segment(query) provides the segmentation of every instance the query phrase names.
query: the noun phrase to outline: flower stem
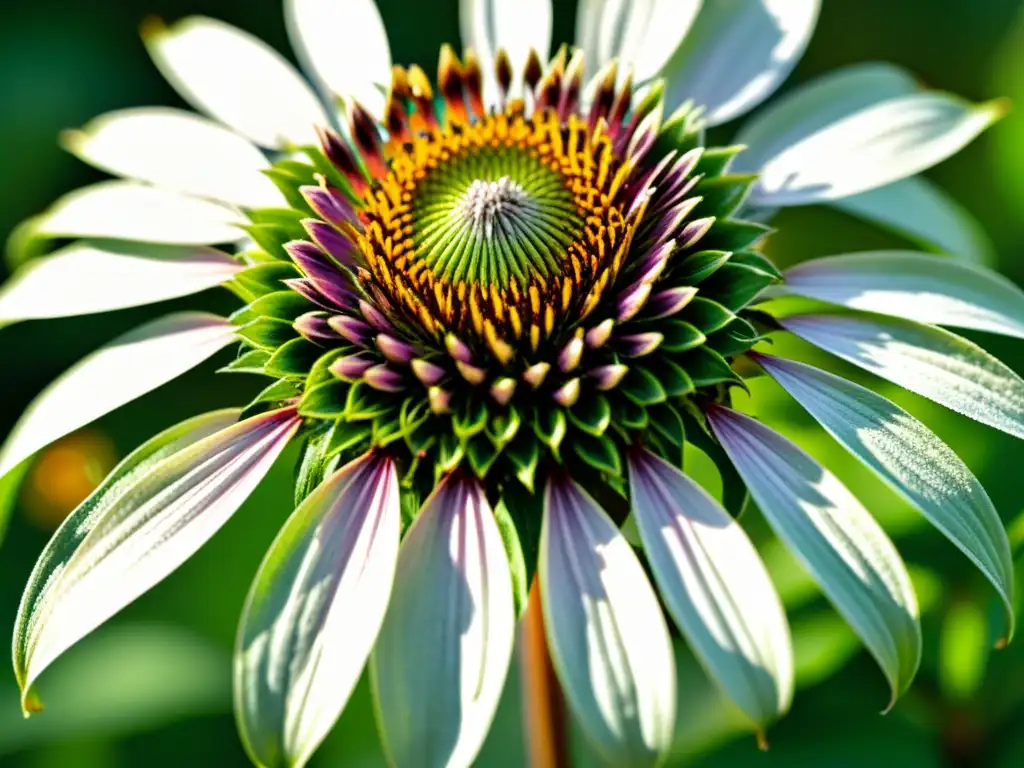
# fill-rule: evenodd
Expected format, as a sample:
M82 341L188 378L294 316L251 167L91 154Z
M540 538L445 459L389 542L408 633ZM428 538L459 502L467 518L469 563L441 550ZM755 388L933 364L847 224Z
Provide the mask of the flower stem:
M535 577L530 590L528 605L522 621L521 633L520 674L523 693L522 702L528 758L530 768L567 768L569 764L565 702L548 651L541 605L539 581Z

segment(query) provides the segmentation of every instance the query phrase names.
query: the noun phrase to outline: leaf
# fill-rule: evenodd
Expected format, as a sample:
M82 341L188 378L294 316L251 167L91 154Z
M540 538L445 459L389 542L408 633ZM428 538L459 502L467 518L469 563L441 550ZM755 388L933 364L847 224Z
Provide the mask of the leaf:
M217 412L185 422L153 439L122 462L103 485L75 510L54 536L36 564L21 603L15 629L14 654L16 676L21 687L24 707L36 707L31 688L38 675L67 649L171 573L205 543L226 522L257 485L300 425L293 409L283 409L228 426L237 412Z
M481 486L465 475L448 476L428 499L403 539L391 602L371 660L371 676L385 749L393 765L471 765L488 732L504 686L513 647L515 624L512 583L501 534Z
M932 255L903 251L878 251L826 257L802 263L788 270L780 290L852 309L889 315L923 323L965 328L1024 338L1024 292L1006 278L980 267Z
M995 587L1007 610L1008 636L1013 635L1013 565L1009 542L998 514L981 484L953 451L925 426L895 404L863 387L807 365L766 355L751 356L840 443L900 495L914 506L969 558Z
M921 639L916 598L902 559L882 529L838 479L790 441L747 416L716 406L706 412L713 430L736 467L772 529L804 565L832 603L861 638L884 672L892 691L891 705L908 688L920 663Z
M1008 367L971 342L946 331L900 319L877 316L797 315L777 319L785 329L813 344L878 376L980 422L1018 437L1024 437L1024 381Z
M71 367L43 390L29 405L10 433L0 453L0 477L39 449L181 375L206 360L234 339L232 326L222 318L206 313L186 312L169 315L139 327L117 338Z
M235 658L235 701L242 738L253 761L262 766L304 766L338 718L358 680L384 620L397 562L400 530L399 492L395 464L388 458L368 453L340 469L308 496L286 522L265 557L248 596L240 625Z
M776 719L789 708L793 691L793 655L785 612L759 556L740 526L710 496L679 470L645 450L636 450L629 454L629 475L633 512L649 564L671 614L706 669L732 699L760 727Z
M630 545L605 512L571 479L548 481L540 545L539 574L544 623L555 668L573 713L590 739L611 765L654 764L671 743L675 719L675 668L671 644L660 605Z

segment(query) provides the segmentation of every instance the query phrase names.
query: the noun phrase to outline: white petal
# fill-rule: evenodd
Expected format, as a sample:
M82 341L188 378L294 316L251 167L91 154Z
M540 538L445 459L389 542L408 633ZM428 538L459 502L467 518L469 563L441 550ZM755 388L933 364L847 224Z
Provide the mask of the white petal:
M614 523L589 495L571 480L550 481L546 489L538 568L545 625L554 665L572 710L589 738L613 765L652 765L672 741L676 707L675 665L667 628L656 597L632 549Z
M327 114L310 87L282 56L256 37L225 23L194 15L171 26L145 30L144 39L156 64L175 89L195 107L209 114L262 146L284 149L292 145L317 144L314 126L329 126ZM338 44L346 44L343 35Z
M843 211L891 230L928 249L945 253L969 263L992 266L996 261L993 244L972 214L940 188L921 176L915 176L865 192L833 201L832 205Z
M754 500L777 535L803 563L832 603L861 638L890 683L893 701L904 692L916 673L920 661L921 641L916 598L905 566L891 542L877 523L840 481L796 445L751 418L717 406L707 412L712 428L749 488Z
M252 758L260 765L304 766L341 713L362 671L387 610L397 558L400 529L399 491L394 463L389 458L367 454L339 470L306 498L284 525L263 561L248 597L241 622L235 661L235 700L242 737Z
M733 168L738 172L757 172L770 158L797 143L856 113L882 102L915 93L918 88L912 76L898 67L882 63L866 63L846 67L815 79L793 90L768 106L745 124L737 134L736 142L747 147L734 161Z
M391 80L391 58L386 30L374 0L285 0L285 20L292 45L305 69L315 76L328 92L356 100L378 118L383 115L386 94Z
M645 82L658 75L689 31L701 7L702 0L581 0L576 14L576 45L586 53L587 81L612 59L618 59L621 65L632 65L635 82Z
M185 111L167 108L138 108L113 112L96 118L80 130L68 131L62 136L64 146L82 160L111 173L189 194L253 208L282 206L284 197L262 171L271 165L263 153L246 139L212 121Z
M760 726L775 719L787 710L792 699L794 666L789 629L782 605L759 555L739 524L714 500L682 472L648 451L630 454L629 475L633 512L648 559L662 596L688 643L710 674L741 709Z
M0 324L23 320L75 316L143 305L192 294L211 288L231 278L242 266L227 254L211 248L149 245L137 243L119 243L111 241L100 245L77 243L28 263L0 288Z
M766 206L783 206L837 199L889 184L920 172L956 153L1002 116L1005 108L1001 103L972 104L952 95L936 92L923 92L893 98L859 110L764 157L760 178L751 195L751 204Z
M552 15L551 0L460 0L459 10L461 38L465 46L473 48L479 58L485 81L486 98L493 102L496 92L494 69L495 56L499 49L504 49L510 57L515 78L520 79L530 50L536 50L542 61L547 62L552 36Z
M152 438L131 453L115 467L98 488L66 518L40 555L24 591L21 610L18 614L13 647L15 673L20 686L24 684L27 665L26 658L29 624L41 604L52 595L52 591L67 561L84 539L97 525L112 502L116 500L144 474L150 471L165 458L237 422L242 409L225 409L196 416L170 428Z
M826 257L802 263L787 271L781 289L786 292L854 309L900 317L924 323L965 328L1024 338L1024 291L997 273L938 256L902 251L877 251Z
M49 553L32 583L45 583L34 599L21 606L16 639L23 647L23 692L27 694L38 675L68 648L170 574L211 538L253 491L302 422L291 408L257 416L215 433L155 463L146 462L84 503L91 507L84 536L67 541L72 548Z
M1024 380L1002 363L971 342L944 330L899 319L876 316L798 315L778 319L785 329L821 348L898 385L980 422L1024 439Z
M53 238L74 237L123 240L163 244L202 245L237 242L246 235L239 227L245 222L239 212L217 203L130 181L107 181L73 191L61 198L44 213L27 223L25 236L30 238L47 237Z
M924 425L895 404L865 388L834 375L797 362L758 354L755 359L788 392L839 442L898 493L909 501L974 562L998 591L1007 609L1012 633L1013 566L1009 541L998 514L983 487L956 454Z
M487 734L505 682L513 645L515 621L511 575L498 526L481 487L472 479L452 475L441 484L428 499L403 541L391 604L371 660L372 678L386 751L394 765L443 766L471 766Z
M690 99L706 108L706 119L710 125L725 123L751 110L771 95L788 75L803 54L814 30L821 0L713 0L704 3L700 13L678 52L665 67L664 74L667 79L666 104L675 105Z
M165 316L118 337L69 369L43 390L32 402L12 430L0 453L0 477L40 448L179 376L207 359L234 339L233 326L222 318L205 313L189 312Z

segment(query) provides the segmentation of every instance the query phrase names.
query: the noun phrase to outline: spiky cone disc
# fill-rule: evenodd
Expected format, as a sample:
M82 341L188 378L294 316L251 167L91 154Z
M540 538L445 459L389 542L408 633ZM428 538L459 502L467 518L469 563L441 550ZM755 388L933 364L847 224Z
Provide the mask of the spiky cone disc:
M443 474L464 465L499 496L518 483L531 494L546 466L562 463L614 491L624 488L623 450L640 442L678 464L689 425L701 431L696 400L723 400L729 386L743 384L731 363L761 336L749 305L780 275L754 248L767 229L733 218L755 178L728 173L738 148L704 148L699 123L686 107L664 121L659 84L636 100L629 79L617 90L614 67L599 74L590 108L580 112L580 62L556 56L546 72L524 72L524 100L507 97L512 84L503 53L496 58L497 81L504 87L501 110L484 112L477 58L459 59L446 47L433 85L420 68L394 68L383 133L357 104L349 112L351 143L331 131L322 132L322 147L308 149L309 163L282 160L269 172L294 208L251 211L250 233L259 246L234 285L249 304L234 316L246 345L231 369L263 373L276 379L252 406L297 400L308 434L299 495L343 459L383 445L402 457L411 510Z

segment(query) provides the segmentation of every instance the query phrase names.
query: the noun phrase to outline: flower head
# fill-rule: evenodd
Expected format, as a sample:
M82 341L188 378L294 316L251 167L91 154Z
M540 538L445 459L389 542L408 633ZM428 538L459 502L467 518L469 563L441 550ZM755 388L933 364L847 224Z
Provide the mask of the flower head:
M231 516L290 440L302 441L295 509L266 556L243 611L235 669L236 707L245 744L258 765L303 765L335 722L368 659L385 745L395 764L469 765L484 740L508 671L515 623L536 570L549 647L570 704L592 741L616 763L653 763L671 742L676 698L672 643L657 595L710 674L759 728L784 714L792 696L793 660L785 614L755 548L735 519L748 494L876 658L896 697L911 683L921 654L916 601L905 567L883 530L838 479L793 443L732 406L733 393L761 371L775 379L849 450L913 504L974 561L1010 606L1012 579L1007 540L990 499L957 456L913 416L860 385L768 352L767 337L784 331L990 426L1024 436L1024 381L981 349L933 324L1024 336L1024 293L984 269L928 254L899 251L825 257L781 273L759 249L780 206L841 200L845 209L929 241L932 225L900 203L924 194L940 209L950 205L935 191L904 179L953 153L990 123L999 109L923 90L895 67L854 67L795 91L740 131L736 145L708 146L705 131L755 107L781 83L811 36L819 4L812 2L582 4L577 45L548 57L551 12L545 1L465 0L465 53L442 46L434 79L418 66L394 67L372 2L288 1L288 23L325 103L282 59L242 32L203 18L145 31L156 62L185 97L227 126L169 109L116 112L65 138L83 159L130 179L81 190L20 229L14 248L69 235L81 241L31 264L0 293L0 317L9 321L101 311L179 296L224 283L244 304L231 318L185 312L136 329L87 359L39 396L0 454L0 471L10 471L48 443L239 342L239 356L224 370L269 377L268 387L244 409L204 414L162 433L130 455L56 533L29 581L15 632L15 669L30 710L35 679L59 654L182 563ZM686 444L707 452L724 478L721 503L682 471ZM818 304L789 315L768 299L790 294ZM337 46L332 30L346 23L354 46ZM621 530L629 517L636 526L633 545Z

